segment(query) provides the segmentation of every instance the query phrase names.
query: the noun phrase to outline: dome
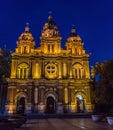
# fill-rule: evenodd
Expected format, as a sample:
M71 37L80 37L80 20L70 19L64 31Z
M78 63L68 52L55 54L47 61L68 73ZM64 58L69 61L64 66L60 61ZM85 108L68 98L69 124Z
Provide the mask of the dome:
M34 39L32 35L29 31L28 23L27 25L26 23L25 31L19 36L18 41L18 42L21 41L25 41L34 42Z
M42 37L60 37L60 34L57 27L55 22L53 20L52 16L50 16L49 15L48 20L44 25L42 32Z
M82 41L79 35L76 34L76 31L74 27L73 27L71 31L71 33L67 39L67 42L82 42Z

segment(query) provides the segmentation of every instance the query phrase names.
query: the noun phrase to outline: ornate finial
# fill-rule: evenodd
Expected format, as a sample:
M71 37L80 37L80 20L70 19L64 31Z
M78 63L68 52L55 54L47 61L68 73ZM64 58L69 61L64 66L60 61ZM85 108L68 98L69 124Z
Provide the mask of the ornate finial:
M48 21L52 21L52 17L51 14L52 16L52 11L49 11L48 14L49 14Z
M75 26L76 25L72 24L72 31L70 32L75 33L76 33Z
M25 32L29 32L29 23L28 22L26 23Z

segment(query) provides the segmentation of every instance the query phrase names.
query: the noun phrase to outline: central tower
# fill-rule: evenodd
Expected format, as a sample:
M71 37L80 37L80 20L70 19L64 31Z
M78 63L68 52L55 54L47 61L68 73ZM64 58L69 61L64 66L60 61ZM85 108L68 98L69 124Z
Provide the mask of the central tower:
M41 51L45 54L51 54L49 55L54 54L52 55L57 54L61 53L61 39L62 39L59 32L55 22L53 20L52 16L50 16L49 15L48 20L45 24L43 28L41 38L40 36L41 46Z

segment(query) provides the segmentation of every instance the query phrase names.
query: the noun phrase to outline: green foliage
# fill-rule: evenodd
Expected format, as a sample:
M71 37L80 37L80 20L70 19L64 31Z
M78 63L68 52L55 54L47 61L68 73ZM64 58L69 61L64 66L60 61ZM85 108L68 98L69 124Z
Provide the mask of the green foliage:
M0 48L0 82L2 82L3 81L5 77L9 77L10 76L11 62L11 51L9 49L5 48L2 50Z
M98 74L99 76L99 78L97 82L95 82L95 85L93 93L93 100L94 100L96 104L104 104L112 106L113 102L113 59L111 60L109 60L102 63L96 63L95 68L94 66L95 70L95 78Z

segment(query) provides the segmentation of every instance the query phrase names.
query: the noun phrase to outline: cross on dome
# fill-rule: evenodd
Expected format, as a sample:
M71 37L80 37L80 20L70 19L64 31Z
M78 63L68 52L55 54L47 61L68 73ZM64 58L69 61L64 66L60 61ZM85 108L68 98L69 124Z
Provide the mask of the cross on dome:
M26 23L25 32L29 32L29 23L28 22Z
M75 25L73 24L72 23L72 28L71 32L74 33L76 33Z

